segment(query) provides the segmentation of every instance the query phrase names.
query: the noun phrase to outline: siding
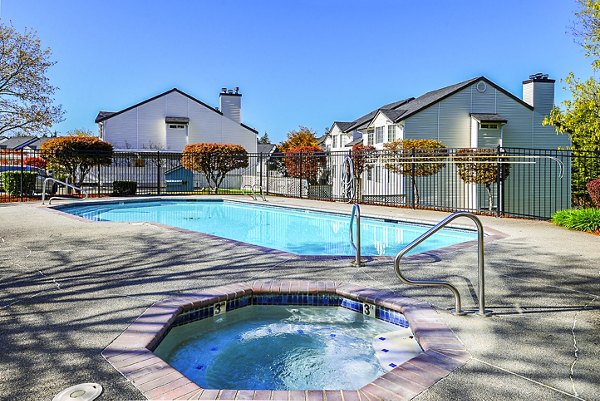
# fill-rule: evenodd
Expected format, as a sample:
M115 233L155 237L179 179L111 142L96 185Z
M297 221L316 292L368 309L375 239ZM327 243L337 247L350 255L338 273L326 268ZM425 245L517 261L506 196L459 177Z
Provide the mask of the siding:
M182 138L180 130L173 130L177 138L167 139L167 129L165 121L165 116L178 117L188 117L190 121L187 129L188 133L187 143L205 142L241 144L250 153L256 152L257 148L256 134L226 117L178 92L169 92L163 96L106 120L104 128L105 141L111 142L116 149L165 149L173 151L181 151L186 141Z

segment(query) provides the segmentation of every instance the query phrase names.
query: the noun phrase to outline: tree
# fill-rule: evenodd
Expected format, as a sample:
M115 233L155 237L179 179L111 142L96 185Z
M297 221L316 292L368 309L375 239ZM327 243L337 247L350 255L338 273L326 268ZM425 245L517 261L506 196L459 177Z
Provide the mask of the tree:
M258 143L261 144L270 144L270 139L267 132L265 132L264 135L259 138Z
M57 88L51 85L46 75L50 67L55 64L50 59L51 53L50 49L43 49L35 32L27 30L22 34L18 32L10 25L0 24L0 134L13 134L17 135L40 134L50 133L50 127L55 123L62 121L63 113L61 106L53 106L53 96Z
M45 160L39 157L28 157L24 159L23 164L26 166L30 166L35 167L41 169L45 169L45 168L47 164Z
M357 201L361 201L362 195L362 175L365 170L371 170L373 166L368 163L375 155L375 147L370 145L356 144L352 148L351 152L351 156L353 167L353 172L356 182L356 190L355 197Z
M316 184L319 174L326 165L326 156L322 153L322 149L318 146L299 146L301 147L290 148L285 154L285 164L288 175L295 178L307 179L309 183Z
M499 181L504 182L509 175L510 171L510 164L506 163L500 163L504 160L498 154L495 149L461 149L456 151L456 156L457 160L456 165L459 177L466 183L470 183L484 185L487 191L488 197L488 210L492 212L493 200L491 186Z
M302 147L314 146L319 147L318 139L315 132L310 129L306 127L301 126L298 130L290 131L287 135L287 140L283 141L278 147L282 153L287 153L290 149Z
M566 100L561 103L562 108L554 107L544 121L544 125L554 125L558 134L568 134L571 140L573 153L572 178L572 188L573 200L575 204L585 204L589 201L586 189L586 183L595 178L600 177L600 160L597 156L600 152L600 83L593 76L586 80L577 79L572 72L565 79L565 89L571 92L571 100ZM586 57L591 59L592 67L596 72L600 67L600 0L578 0L581 8L576 14L577 20L572 29L575 40L584 48Z
M385 168L395 173L410 177L415 203L418 204L420 200L419 192L416 183L416 178L421 177L430 176L438 173L445 166L444 162L440 162L440 156L447 156L446 146L437 140L427 139L403 139L390 142L384 144L384 148L390 151L383 155L385 163Z
M248 167L248 156L247 152L241 145L229 144L205 143L198 143L186 145L183 151L181 161L182 166L187 169L197 171L204 174L210 187L217 193L219 188L227 173L235 169Z
M47 161L48 167L60 173L66 174L70 182L81 188L86 176L92 167L110 165L112 161L113 148L111 144L96 137L70 136L50 138L40 146L40 156Z

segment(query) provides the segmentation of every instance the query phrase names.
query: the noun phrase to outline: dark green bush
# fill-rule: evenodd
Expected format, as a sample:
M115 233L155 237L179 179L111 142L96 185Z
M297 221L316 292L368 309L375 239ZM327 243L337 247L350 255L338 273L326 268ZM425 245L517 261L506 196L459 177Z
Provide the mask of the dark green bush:
M113 195L118 196L127 196L136 195L137 189L137 181L113 181Z
M1 173L2 186L5 192L6 192L11 196L29 196L33 194L35 187L37 173L31 172L9 171ZM23 180L22 188L23 192L21 195L21 176Z
M600 232L600 209L596 208L584 208L580 209L574 209L562 210L555 213L552 218L552 222L563 227L576 230L590 232Z

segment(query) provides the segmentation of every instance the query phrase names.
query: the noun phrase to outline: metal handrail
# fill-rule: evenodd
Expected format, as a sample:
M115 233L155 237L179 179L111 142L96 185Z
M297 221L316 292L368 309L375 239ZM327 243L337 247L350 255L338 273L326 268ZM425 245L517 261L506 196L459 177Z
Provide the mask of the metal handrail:
M245 195L247 194L253 198L253 200L257 200L256 196L253 190L253 185L247 184L242 187L242 194ZM250 189L250 193L246 193L246 188L248 188Z
M357 267L364 263L361 260L361 231L360 222L361 214L360 207L358 203L353 205L353 207L350 222L349 232L350 242L355 251L355 263ZM353 224L356 216L357 227L356 244L354 241L353 228Z
M83 199L87 199L88 195L87 191L81 188L65 182L56 179L51 177L47 177L49 178L44 179L42 189L42 205L46 204L45 203L46 192L47 182L51 181L70 188L74 189L78 191L83 195ZM52 196L49 200L49 206L53 199L72 199L70 198L65 198Z
M255 188L257 186L260 191L259 193L263 201L267 201L265 196L263 190L262 186L258 184L255 184L251 186L251 191L256 195ZM255 196L255 201L256 199L256 197Z
M410 280L404 277L400 269L400 261L404 255L431 236L454 220L461 217L466 217L472 220L477 227L478 235L478 290L479 314L483 316L488 316L492 313L485 311L484 270L484 231L483 226L478 217L471 213L461 211L452 214L437 224L429 230L414 240L399 252L396 256L394 262L395 271L400 281L406 284L418 286L442 286L451 290L455 298L455 314L460 315L465 314L461 308L461 299L460 294L457 288L449 283L441 281L418 281Z

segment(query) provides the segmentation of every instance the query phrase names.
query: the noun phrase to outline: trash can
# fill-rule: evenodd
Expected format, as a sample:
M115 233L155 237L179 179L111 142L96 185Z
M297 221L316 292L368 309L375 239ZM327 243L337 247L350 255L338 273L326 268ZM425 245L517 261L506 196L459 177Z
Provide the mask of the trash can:
M190 170L188 170L181 166L169 170L165 172L165 176L166 192L189 192L193 191L193 172Z

